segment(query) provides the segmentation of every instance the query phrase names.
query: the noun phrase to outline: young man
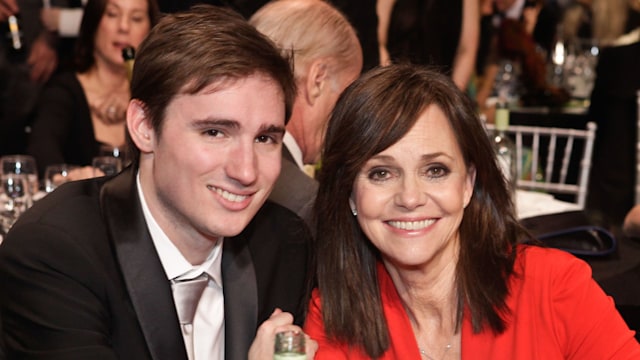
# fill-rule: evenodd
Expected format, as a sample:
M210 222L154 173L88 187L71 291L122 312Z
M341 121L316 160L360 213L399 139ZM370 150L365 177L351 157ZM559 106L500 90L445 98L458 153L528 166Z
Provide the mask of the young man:
M285 208L266 201L280 170L282 137L296 91L289 65L270 41L233 12L204 5L184 13L166 16L150 33L138 51L131 87L132 99L127 110L127 127L134 160L132 166L113 178L101 178L65 185L39 202L17 222L0 248L0 309L8 358L56 357L67 359L271 359L276 331L299 329L306 274L308 231L301 219ZM184 321L180 284L204 283L196 292L195 315Z

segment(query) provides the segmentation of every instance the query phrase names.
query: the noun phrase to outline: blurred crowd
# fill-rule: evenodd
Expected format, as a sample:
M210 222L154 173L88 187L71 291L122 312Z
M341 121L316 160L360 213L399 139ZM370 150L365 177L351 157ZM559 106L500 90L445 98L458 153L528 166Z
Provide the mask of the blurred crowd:
M330 2L353 26L362 53L361 66L352 68L356 72L365 72L379 65L408 62L427 65L450 76L456 85L474 101L479 111L492 121L495 104L500 101L521 105L563 106L572 99L589 100L595 83L592 117L597 120L611 110L609 104L623 91L625 105L638 87L638 69L624 59L633 59L634 51L609 51L638 43L638 28L640 24L640 4L633 0L379 0L358 1L335 0ZM126 106L129 98L129 80L123 66L122 50L128 46L135 49L163 13L175 13L202 2L232 8L248 20L268 1L262 0L200 0L180 1L158 0L0 0L0 26L3 36L0 51L0 154L28 154L35 157L41 178L47 166L62 163L88 168L96 156L108 153L126 154L124 122ZM626 81L628 90L606 90L608 85L617 82L594 80L597 57L623 59L614 66ZM594 60L584 68L575 68L581 74L570 76L568 66L571 54L590 52ZM603 192L619 183L604 179L604 186L596 177L593 192ZM617 135L620 129L605 131L609 123L599 125L598 140ZM307 154L303 166L312 167L317 165L318 158ZM307 144L298 135L297 144L305 153ZM330 106L315 115L326 119ZM632 124L625 123L625 133L632 133ZM338 84L336 95L349 83ZM289 129L294 135L300 126L294 125ZM300 38L308 34L302 29L298 29ZM607 210L595 199L596 208ZM349 74L349 82L356 79L354 74ZM83 177L93 172L85 169ZM611 70L602 68L603 75ZM598 107L604 100L607 106Z

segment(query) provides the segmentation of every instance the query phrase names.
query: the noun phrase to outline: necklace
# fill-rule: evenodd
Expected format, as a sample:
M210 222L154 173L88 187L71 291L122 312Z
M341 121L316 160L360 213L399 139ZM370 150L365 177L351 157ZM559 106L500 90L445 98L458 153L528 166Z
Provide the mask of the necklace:
M419 347L419 350L420 354L429 360L435 360L433 357L429 356L425 350L423 348ZM452 347L451 343L450 343L445 346L445 349L442 355L441 359L444 359L447 353Z

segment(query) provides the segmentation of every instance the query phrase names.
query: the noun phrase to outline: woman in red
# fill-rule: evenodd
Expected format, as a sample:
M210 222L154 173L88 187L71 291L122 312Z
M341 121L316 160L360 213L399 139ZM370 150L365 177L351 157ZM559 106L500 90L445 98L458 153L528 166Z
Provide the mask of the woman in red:
M490 142L469 101L448 78L431 71L407 65L394 65L370 72L346 89L333 112L326 136L319 190L315 209L317 216L317 288L313 294L304 330L319 343L316 359L607 359L640 359L640 346L616 310L612 301L593 280L588 264L563 251L516 244L528 235L515 218L514 207L494 157Z

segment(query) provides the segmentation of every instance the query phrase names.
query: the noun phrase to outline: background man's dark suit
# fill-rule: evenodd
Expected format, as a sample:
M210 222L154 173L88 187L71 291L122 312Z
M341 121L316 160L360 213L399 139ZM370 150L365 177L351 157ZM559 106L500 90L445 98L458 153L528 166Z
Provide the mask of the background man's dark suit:
M284 145L282 149L283 154L281 171L269 199L293 211L306 221L310 228L312 225L311 218L318 187L317 181L313 179L306 174L299 168L289 150Z
M101 178L69 184L49 195L21 217L10 235L0 247L0 304L8 358L87 359L187 359L172 296L171 288L149 235L138 198L134 170L129 169L109 181ZM277 307L298 315L297 322L301 321L301 298L304 291L307 260L308 231L300 218L281 206L267 202L244 231L236 237L225 239L222 263L223 286L225 298L225 337L226 359L245 359L257 328ZM34 325L42 332L42 339L25 334L35 334ZM83 343L87 346L68 348L69 343ZM24 290L24 280L35 286ZM55 348L64 349L58 352L50 351ZM22 353L11 353L18 348Z

